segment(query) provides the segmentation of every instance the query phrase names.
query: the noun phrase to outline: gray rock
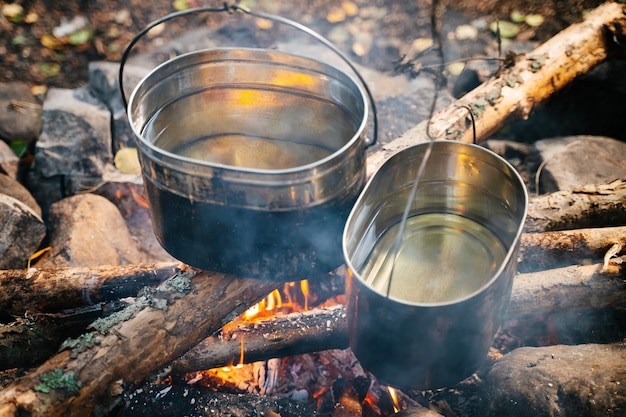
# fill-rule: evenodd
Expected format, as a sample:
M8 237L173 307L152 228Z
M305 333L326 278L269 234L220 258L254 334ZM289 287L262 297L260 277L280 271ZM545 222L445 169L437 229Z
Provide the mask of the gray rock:
M42 219L31 209L27 205L16 199L4 194L0 194L0 269L20 269L26 267L29 258L38 248L45 236L46 232L46 227Z
M84 89L71 90L54 88L49 91L44 103L43 114L42 131L36 146L33 170L48 178L59 175L66 175L94 177L101 176L104 171L106 162L112 162L110 123L110 114L107 108L90 95L88 90Z
M589 184L607 183L626 176L626 161L624 157L626 153L626 143L609 137L581 135L542 140L535 142L535 147L539 153L544 164L539 176L541 191L546 193L562 190L569 190Z
M23 185L13 178L7 175L0 174L0 193L15 198L28 206L40 217L42 216L42 212L41 208L28 190Z
M41 117L42 113L41 104L31 93L28 84L24 83L0 83L0 138L7 140L15 140L19 139L29 141L33 141L38 137L41 127Z
M626 345L619 343L606 345L590 344L571 346L561 345L537 348L519 348L506 355L495 363L485 378L484 391L487 399L486 408L481 415L489 416L528 417L586 416L592 417L625 415L626 409Z
M19 167L19 158L15 154L8 144L1 140L0 141L0 172L4 173L13 178L17 178Z
M129 124L126 111L121 96L118 76L119 74L119 64L110 62L98 61L89 64L89 87L100 100L108 106L112 116L112 126L113 148L114 152L120 149L121 144L128 147L134 147L135 145L133 134ZM133 87L137 85L142 78L150 71L146 68L130 64L126 64L124 71L124 83L127 101L130 96Z
M115 265L144 262L146 258L139 251L135 242L128 231L125 222L116 206L104 197L93 194L80 194L64 199L53 204L50 209L48 224L51 250L37 263L37 267L88 266Z
M96 187L102 183L102 175L112 163L110 112L87 88L73 90L53 88L49 90L44 105L42 131L34 151L34 162L27 175L27 184L32 193L46 213L50 204L64 197Z

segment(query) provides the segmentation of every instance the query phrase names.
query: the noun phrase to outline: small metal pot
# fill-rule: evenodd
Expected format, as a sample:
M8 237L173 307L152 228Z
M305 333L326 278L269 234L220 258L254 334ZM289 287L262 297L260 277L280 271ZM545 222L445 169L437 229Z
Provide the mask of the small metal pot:
M283 281L299 280L326 273L342 264L341 233L350 209L365 184L365 129L369 108L363 90L350 76L332 66L307 58L269 50L224 48L198 51L182 55L159 66L141 81L130 97L127 108L129 121L135 135L155 233L160 244L173 256L195 267L242 276Z
M471 375L484 359L499 326L503 311L509 299L517 262L516 254L527 210L527 192L519 174L502 158L480 146L450 141L433 141L403 150L389 158L369 181L347 220L343 237L343 248L347 266L347 305L350 346L363 366L384 382L401 388L432 389L454 384ZM397 240L398 229L421 162L429 146L433 146L416 190L401 241Z

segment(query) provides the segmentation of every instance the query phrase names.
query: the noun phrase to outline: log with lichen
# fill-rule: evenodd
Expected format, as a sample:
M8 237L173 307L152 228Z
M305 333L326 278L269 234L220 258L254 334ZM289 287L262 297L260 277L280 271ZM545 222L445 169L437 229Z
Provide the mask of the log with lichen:
M152 285L157 285L173 275L181 268L181 262L167 262L166 263L85 267L68 267L53 269L44 269L30 268L22 270L0 270L0 314L22 315L27 311L32 312L52 313L60 311L136 295L141 288Z
M119 400L124 389L138 385L151 374L181 355L191 347L217 330L275 288L276 283L233 277L215 273L186 271L169 279L155 289L147 289L132 306L104 320L98 320L91 325L94 330L66 343L63 350L35 370L20 378L0 392L0 416L44 415L49 416L103 416Z

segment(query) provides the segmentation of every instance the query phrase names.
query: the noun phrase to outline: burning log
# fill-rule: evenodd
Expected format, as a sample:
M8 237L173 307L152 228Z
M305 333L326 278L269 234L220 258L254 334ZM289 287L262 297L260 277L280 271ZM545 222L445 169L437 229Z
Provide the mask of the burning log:
M333 349L345 349L348 345L347 325L345 307L339 306L315 310L304 313L293 313L287 316L269 318L259 322L241 324L229 334L207 339L172 364L173 372L184 373L230 365L240 360L242 345L244 362L260 361L282 356L287 352L305 353ZM602 272L602 264L572 266L530 273L520 274L515 278L510 302L504 317L506 321L525 321L528 326L543 322L545 318L558 311L585 311L589 309L606 309L626 311L626 282L623 278L623 267L619 264L609 272ZM575 328L578 323L572 322L570 327Z
M562 266L576 264L589 260L596 260L603 259L607 251L616 243L626 248L626 226L619 227L593 228L537 233L526 233L522 235L520 251L521 259L517 269L521 272L527 272L552 268Z
M571 191L560 191L536 197L530 200L527 219L525 225L525 232L533 232L582 228L587 227L596 227L610 225L626 224L626 180L619 179L607 184L587 185Z
M179 271L181 264L176 262L168 263L89 267L70 267L47 270L32 268L21 270L0 270L0 312L19 316L25 312L56 312L63 310L136 295L139 290L144 287L159 284Z
M147 291L131 306L105 321L96 321L91 325L98 330L67 343L68 348L50 359L38 368L13 383L0 392L0 416L30 415L64 416L69 415L104 415L119 399L125 387L138 385L149 375L180 356L192 346L214 332L275 288L276 283L240 278L205 272L185 272L168 279L155 290Z
M211 336L197 345L189 352L172 363L172 372L185 373L194 370L208 369L240 362L241 347L245 348L244 360L248 363L264 360L275 357L293 356L297 354L328 350L330 345L334 349L342 349L348 347L346 313L344 306L339 305L322 309L316 309L300 313L293 313L283 316L276 316L267 320L240 323L223 330L221 336Z
M385 145L368 157L368 173L372 173L393 153L403 148L428 140L431 136L440 139L444 138L469 142L473 140L470 111L475 121L476 141L482 141L497 131L513 118L527 118L535 106L566 86L577 77L587 72L608 58L624 55L626 16L623 5L616 2L607 2L590 12L582 22L571 25L528 54L516 56L511 66L505 61L505 67L500 73L433 116L432 121L424 121L400 137Z

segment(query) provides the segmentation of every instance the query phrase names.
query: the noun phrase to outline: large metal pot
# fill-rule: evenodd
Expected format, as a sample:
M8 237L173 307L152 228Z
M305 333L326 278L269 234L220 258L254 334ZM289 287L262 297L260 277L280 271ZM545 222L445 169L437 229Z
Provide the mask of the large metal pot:
M368 105L362 88L350 76L334 67L312 59L269 50L224 48L198 51L182 55L159 66L143 79L132 93L127 108L129 121L135 135L155 233L159 242L173 256L195 267L248 277L287 281L314 277L342 265L341 232L350 210L365 182L365 128L368 116Z
M499 326L503 311L509 299L517 262L516 255L527 208L527 192L519 175L504 159L480 146L450 141L435 141L403 150L389 158L369 181L350 214L344 230L343 247L347 265L347 306L350 346L362 365L384 382L401 388L430 389L452 385L471 375L484 359ZM411 192L421 164L431 145L430 153L415 192ZM408 200L411 208L403 232L398 229Z

